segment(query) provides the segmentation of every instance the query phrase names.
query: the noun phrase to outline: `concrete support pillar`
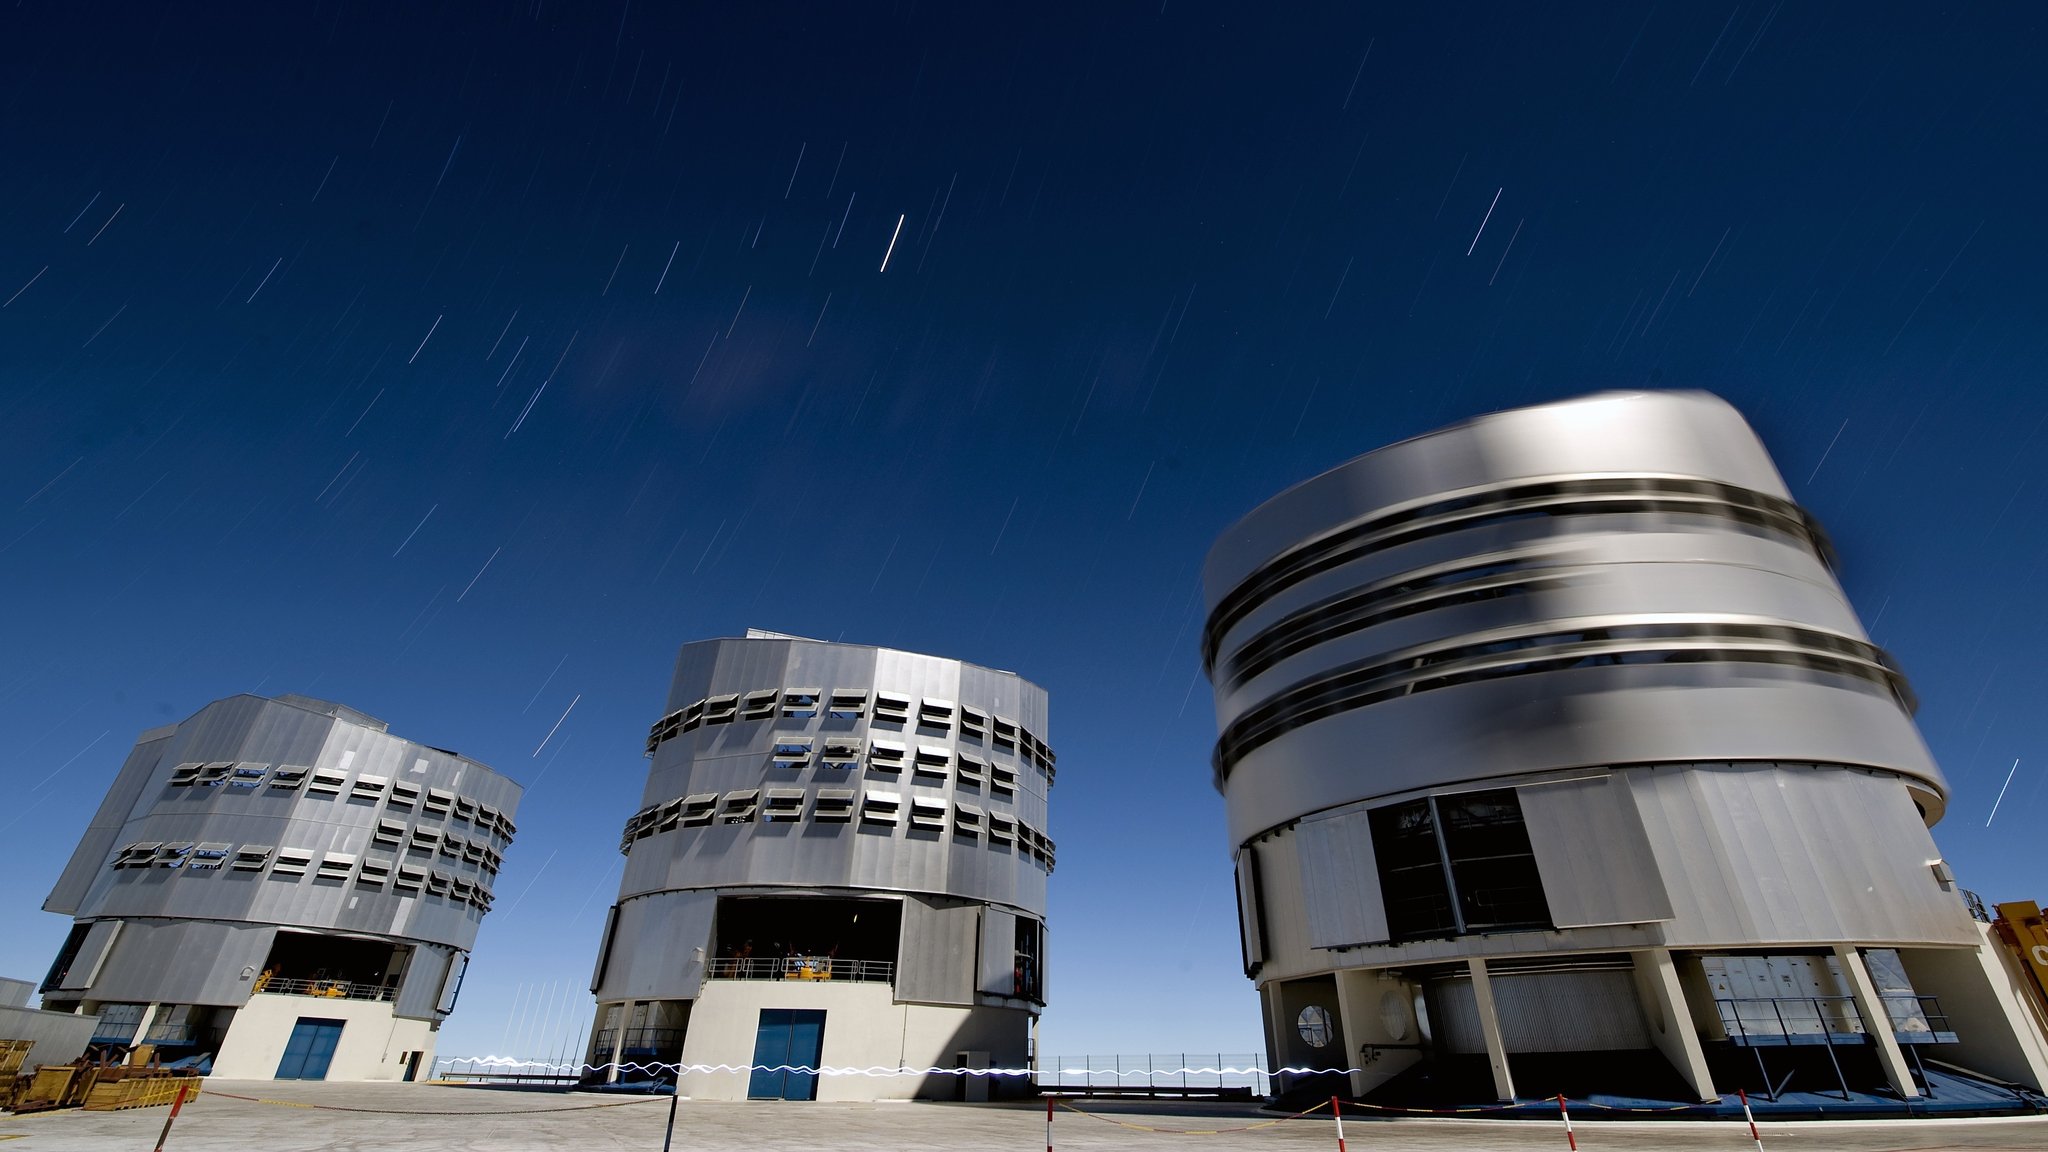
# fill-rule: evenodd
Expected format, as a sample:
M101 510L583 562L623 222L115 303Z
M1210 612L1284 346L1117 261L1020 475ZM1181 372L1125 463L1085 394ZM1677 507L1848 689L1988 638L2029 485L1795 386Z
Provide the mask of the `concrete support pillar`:
M1512 1102L1516 1097L1500 1027L1489 975L1484 960L1473 957L1468 963L1476 1006L1498 1099L1503 1102Z
M1905 1057L1895 1037L1889 1013L1877 993L1859 950L1852 945L1837 945L1834 950L1868 1034L1874 1042L1881 1066L1891 1087L1903 1097L1912 1098L1920 1095Z
M614 1031L612 1046L608 1059L607 1083L616 1083L619 1077L625 1034L630 1025L637 1002L628 1000L620 1006L619 1024Z
M1669 949L1657 948L1633 953L1635 982L1645 1018L1651 1026L1652 1040L1701 1102L1719 1100Z

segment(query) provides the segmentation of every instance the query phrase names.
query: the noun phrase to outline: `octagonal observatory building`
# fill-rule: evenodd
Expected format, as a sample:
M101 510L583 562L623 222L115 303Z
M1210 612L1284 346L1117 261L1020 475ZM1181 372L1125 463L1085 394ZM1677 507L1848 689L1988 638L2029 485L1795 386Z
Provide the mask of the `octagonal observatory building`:
M41 988L44 1007L98 1016L94 1046L118 1052L149 1044L165 1061L208 1054L215 1075L239 1079L412 1080L433 1068L438 1029L454 1006L521 798L521 786L472 759L394 736L384 722L342 705L297 695L240 695L213 702L180 723L142 732L43 908L76 918Z
M588 1059L602 1078L650 1078L652 1065L753 1067L750 1072L684 1072L679 1090L696 1098L816 1099L971 1098L1024 1091L1023 1078L930 1076L821 1076L773 1068L1017 1068L1029 1066L1045 988L1045 905L1055 846L1044 832L1055 757L1045 741L1048 694L1019 676L936 656L751 631L745 637L701 641L681 648L666 708L647 738L651 765L641 807L627 820L619 846L627 859L618 901L608 916L591 985L598 1004Z
M1759 439L1730 405L1705 393L1602 394L1482 417L1363 455L1273 498L1226 531L1207 557L1204 651L1221 731L1212 762L1234 852L1245 966L1263 998L1270 1058L1281 1066L1350 1069L1350 1091L1394 1100L1424 1075L1481 1099L1558 1092L1555 1076L1608 1091L1704 1100L1800 1074L1834 1087L1913 1096L1924 1088L1922 1055L2038 1089L2048 1068L1930 834L1949 790L1913 722L1914 699L1900 669L1868 639L1835 576L1827 539L1790 496Z

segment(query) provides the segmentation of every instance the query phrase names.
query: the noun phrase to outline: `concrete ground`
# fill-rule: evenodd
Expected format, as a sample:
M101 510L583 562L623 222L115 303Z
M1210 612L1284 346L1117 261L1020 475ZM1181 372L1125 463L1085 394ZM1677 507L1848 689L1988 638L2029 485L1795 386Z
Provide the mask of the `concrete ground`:
M669 1100L425 1085L208 1081L205 1094L186 1105L170 1134L166 1152L351 1152L473 1150L480 1152L598 1152L660 1149ZM685 1102L678 1107L675 1150L1036 1150L1045 1142L1043 1105L894 1104ZM1152 1133L1133 1128L1216 1130L1263 1124L1271 1118L1247 1106L1077 1099L1087 1116L1061 1107L1052 1129L1055 1149L1202 1149L1223 1152L1335 1148L1335 1130L1326 1115L1215 1135ZM1771 1123L1762 1126L1765 1148L1870 1152L1969 1149L2039 1152L2048 1146L2048 1116L2017 1119ZM0 1115L0 1152L98 1152L152 1149L169 1109L158 1107L119 1112ZM1561 1149L1566 1145L1560 1125L1542 1122L1466 1120L1347 1121L1346 1141L1352 1149ZM1580 1121L1578 1142L1583 1149L1753 1150L1742 1124Z

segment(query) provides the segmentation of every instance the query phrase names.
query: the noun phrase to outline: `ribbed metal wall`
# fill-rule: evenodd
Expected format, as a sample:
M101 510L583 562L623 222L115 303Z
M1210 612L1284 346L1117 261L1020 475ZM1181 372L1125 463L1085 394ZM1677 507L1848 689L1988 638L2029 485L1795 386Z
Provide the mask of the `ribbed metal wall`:
M961 906L994 907L1042 921L1054 846L1044 833L1054 764L1044 740L1049 705L1044 690L1013 674L909 652L757 634L685 645L679 656L667 706L649 736L651 766L641 808L627 821L620 844L627 857L617 912L592 989L600 1001L692 998L698 994L717 894L738 891L892 895L933 905L904 911L898 997L940 1003L971 1002L972 958L960 958ZM1000 950L1009 971L1009 941Z
M94 945L119 921L124 925L107 954L73 963L66 977L44 989L65 999L239 1005L250 993L246 968L262 964L279 927L374 936L416 946L415 966L446 967L446 957L472 947L522 791L516 783L467 758L390 735L382 723L346 707L300 697L272 699L243 695L215 702L179 724L143 734L44 906L95 924ZM402 1014L430 1015L439 984L401 998Z

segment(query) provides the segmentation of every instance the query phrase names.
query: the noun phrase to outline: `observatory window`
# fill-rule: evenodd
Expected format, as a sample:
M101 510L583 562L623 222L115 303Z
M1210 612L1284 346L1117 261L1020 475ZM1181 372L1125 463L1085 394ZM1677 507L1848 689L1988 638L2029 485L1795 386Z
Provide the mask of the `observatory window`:
M909 718L910 702L909 697L877 692L874 704L874 721L902 725L907 723Z
M677 798L662 805L657 809L651 809L645 821L646 829L644 835L672 831L679 826L683 807L683 799Z
M427 873L425 869L402 865L397 868L397 874L393 885L394 891L418 893L424 887Z
M710 824L714 817L719 798L717 793L690 794L684 798L680 824L684 826L700 826Z
M814 821L829 823L848 823L852 820L854 793L849 789L824 789L819 791L814 802L812 814Z
M997 715L993 721L993 746L998 751L1014 753L1017 749L1018 727L1015 722Z
M914 761L914 776L928 777L943 782L949 774L951 756L949 750L943 747L920 745L917 750Z
M946 806L945 801L929 798L913 797L910 826L915 829L941 831L945 828Z
M256 788L267 773L268 763L237 763L228 782L231 787L242 788Z
M857 739L843 738L827 738L823 744L822 763L825 768L850 769L857 764L860 752L860 744Z
M1391 936L1397 940L1550 926L1550 916L1518 800L1511 788L1437 796L1371 811L1369 818Z
M1015 836L1015 822L1013 818L1002 813L990 812L987 817L989 841L992 847L1008 847L1014 844Z
M719 823L726 824L750 823L754 820L759 798L759 789L729 791L725 794L719 815Z
M740 708L739 719L744 720L755 720L772 718L775 713L779 693L777 689L755 690L745 694Z
M876 738L871 741L869 761L871 767L879 771L892 773L901 771L906 754L905 746L898 742Z
M156 850L161 846L159 842L139 842L128 844L114 859L111 866L116 869L137 868L146 868L154 857Z
M445 858L451 859L460 859L467 847L467 842L463 837L452 834L445 834L440 847L440 855Z
M217 762L204 765L197 776L196 783L202 786L215 787L223 784L233 766L232 762Z
M447 873L436 869L429 872L427 889L429 894L446 897L449 893L454 879Z
M304 874L311 862L311 852L303 850L281 848L276 853L276 858L271 870L271 875L295 878Z
M776 823L796 822L801 817L805 793L801 788L772 788L767 790L766 799L762 812L765 822Z
M651 755L659 744L678 735L682 731L684 712L679 710L666 715L651 726L646 746L646 752Z
M987 714L971 707L963 706L960 710L960 733L963 738L970 738L978 742L985 741L987 736L988 720Z
M738 697L732 693L708 698L704 703L703 723L707 725L730 722L734 719L738 708Z
M1015 796L1016 774L1013 768L999 763L991 766L991 793L996 796L1007 797Z
M154 862L159 868L178 868L183 866L194 846L190 841L181 843L166 843L158 849Z
M961 803L956 805L954 811L954 832L956 836L969 839L978 839L983 828L984 814L980 808L970 804Z
M199 843L191 853L188 869L209 871L222 869L232 850L232 844L217 842Z
M364 775L357 778L351 790L352 799L376 800L382 798L390 780L386 777Z
M480 841L471 840L462 845L462 855L465 860L473 864L481 865L485 859L486 845Z
M419 785L403 781L395 781L391 786L388 808L410 812L416 807L421 793Z
M861 820L862 824L895 825L898 821L901 804L899 795L893 792L869 791L864 795L861 810Z
M477 806L475 801L468 797L458 796L453 807L453 812L456 819L474 824L477 816Z
M946 732L950 732L953 721L955 706L952 701L938 698L927 698L922 701L918 717L919 726Z
M345 772L334 769L318 769L313 772L307 787L307 793L318 795L338 795L345 780Z
M320 862L316 878L324 880L346 880L355 868L356 858L353 854L335 853L327 853Z
M452 792L436 788L429 788L422 810L425 815L445 818L453 805L455 798Z
M432 855L441 845L441 834L438 830L416 826L411 833L409 847L410 851L424 855Z
M868 694L865 689L835 689L830 695L828 709L831 718L845 720L858 719L866 713Z
M375 846L397 849L402 844L405 832L405 826L403 821L389 818L380 820L371 841Z
M782 704L782 713L783 717L809 719L817 716L821 693L819 689L810 688L801 688L787 690L783 695Z
M389 879L390 868L388 864L375 861L364 860L356 877L356 884L360 887L381 889Z
M970 753L962 752L958 758L956 774L959 787L979 789L983 786L988 768L988 762Z
M811 739L802 737L785 737L777 740L773 747L772 760L774 767L785 768L800 768L810 759L811 747Z
M279 765L269 780L269 788L284 790L296 790L304 783L310 770L306 767L290 765Z
M268 861L273 850L272 846L244 844L235 852L231 868L237 871L260 872Z
M707 700L699 700L689 705L683 710L681 723L679 731L686 733L699 727L704 723Z
M173 770L168 782L171 786L182 787L191 786L195 781L204 764L195 762L177 765Z

